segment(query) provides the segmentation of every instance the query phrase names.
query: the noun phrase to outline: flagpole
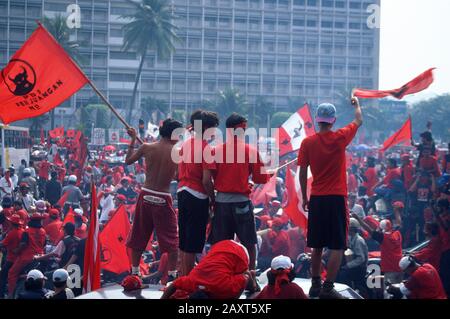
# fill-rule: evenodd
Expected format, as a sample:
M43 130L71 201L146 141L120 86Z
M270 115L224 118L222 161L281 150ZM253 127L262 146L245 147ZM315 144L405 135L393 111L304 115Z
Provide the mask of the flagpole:
M67 52L66 53L68 57L76 68L78 69L81 74L83 74L87 81L94 91L103 101L110 109L113 113L126 128L128 129L132 128L110 103L107 99L97 88L94 83L90 80L79 66L72 58ZM58 41L52 35L39 20L36 20L37 24L45 30L53 39L59 45ZM137 135L136 136L136 140L142 144L144 144L143 140Z
M292 164L298 160L296 159L293 160L288 162L282 165L275 170L279 170L291 164Z

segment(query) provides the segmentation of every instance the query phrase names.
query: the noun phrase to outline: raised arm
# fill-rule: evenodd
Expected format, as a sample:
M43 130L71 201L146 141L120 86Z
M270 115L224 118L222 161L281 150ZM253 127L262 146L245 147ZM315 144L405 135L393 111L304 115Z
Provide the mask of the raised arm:
M136 162L137 161L142 157L143 153L143 149L146 145L141 145L136 152L134 149L137 134L135 129L133 128L129 128L127 132L131 138L131 140L125 160L126 165L130 165Z
M305 212L308 212L309 208L309 200L307 194L307 186L308 172L308 168L306 167L300 167L300 174L299 178L302 196L302 207Z
M351 102L355 109L355 118L353 121L359 128L363 123L362 113L358 98L356 97L352 97Z

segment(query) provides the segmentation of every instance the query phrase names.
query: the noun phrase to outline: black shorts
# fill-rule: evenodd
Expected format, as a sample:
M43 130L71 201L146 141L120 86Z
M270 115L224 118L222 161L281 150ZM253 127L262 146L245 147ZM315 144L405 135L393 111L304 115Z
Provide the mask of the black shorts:
M211 244L224 240L233 240L235 235L236 234L240 241L245 246L249 246L257 244L257 239L255 223L253 211L253 204L249 201L245 202L233 203L222 203L216 202L214 216L212 220L212 228L209 240Z
M177 193L178 205L179 244L180 250L187 253L202 253L206 239L206 229L209 217L209 199L199 199L187 191L184 190Z
M307 243L308 247L313 248L328 248L334 250L344 250L347 248L348 234L348 227L349 215L346 196L336 195L328 195L326 196L311 196L309 204Z

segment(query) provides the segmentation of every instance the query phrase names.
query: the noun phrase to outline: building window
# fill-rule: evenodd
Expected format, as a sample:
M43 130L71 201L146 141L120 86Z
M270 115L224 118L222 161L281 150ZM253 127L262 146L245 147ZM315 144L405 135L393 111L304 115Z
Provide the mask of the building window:
M135 82L135 74L119 73L110 73L109 78L110 81L127 82Z
M305 4L305 0L294 0L293 3L295 6L304 6Z
M305 25L305 20L301 19L293 19L293 26L298 27L304 27Z
M292 72L295 74L303 74L304 72L304 68L303 64L298 63L294 63L293 65L292 63Z
M307 0L307 5L313 7L317 6L317 0Z
M317 20L307 20L307 27L316 27L317 25Z
M320 70L321 68L321 75L331 75L332 71L332 66L330 65L321 65Z
M22 28L11 28L10 31L10 39L13 40L19 41L23 41L25 40L25 36L24 29Z
M332 54L332 45L327 43L323 44L321 46L321 54L325 54L328 55Z
M289 71L288 63L286 62L279 62L277 68L277 72L280 73L287 74Z
M315 54L319 53L317 51L317 44L313 43L308 43L306 49L306 53L309 54Z
M322 7L331 8L333 8L334 5L333 0L322 0Z
M248 71L252 73L259 73L260 71L260 63L258 62L248 62Z
M269 52L274 52L275 50L275 42L269 41L265 41L264 44L264 51Z
M107 65L107 61L106 54L94 54L93 57L93 62L95 67L106 67Z
M136 60L136 53L134 52L113 51L110 51L110 58L113 59L132 60Z
M18 16L22 17L25 16L25 7L22 5L11 5L10 10L11 15L14 16Z
M316 75L317 73L317 65L311 64L307 64L306 67L306 74L309 75Z
M205 39L205 45L207 49L211 49L212 50L217 49L217 40L215 39Z
M273 62L264 62L264 72L267 73L274 73L274 70L275 66Z

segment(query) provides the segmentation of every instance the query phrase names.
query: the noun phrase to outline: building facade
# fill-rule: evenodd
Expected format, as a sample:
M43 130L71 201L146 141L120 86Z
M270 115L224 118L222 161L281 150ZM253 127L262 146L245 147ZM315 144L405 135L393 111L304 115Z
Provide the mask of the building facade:
M172 108L190 111L202 100L214 100L218 91L230 87L239 89L252 104L258 96L263 96L278 109L286 108L290 100L307 101L313 105L325 101L334 101L339 93L348 92L354 87L378 88L379 46L379 28L369 28L367 21L371 14L367 8L373 4L380 5L378 0L172 0L177 19L174 23L179 27L178 34L181 39L173 56L165 60L159 59L152 51L147 56L138 89L138 101L148 96L167 101ZM67 6L72 3L78 4L81 10L81 27L73 30L73 37L81 43L80 50L84 58L82 67L85 72L108 97L110 101L124 113L129 106L139 60L135 53L122 51L123 34L122 27L127 21L121 15L133 13L134 9L123 0L0 0L0 67L4 66L10 58L36 27L35 21L45 15L51 17L59 13L66 14ZM69 117L75 108L91 102L94 93L87 85L62 107L56 108L57 118Z

